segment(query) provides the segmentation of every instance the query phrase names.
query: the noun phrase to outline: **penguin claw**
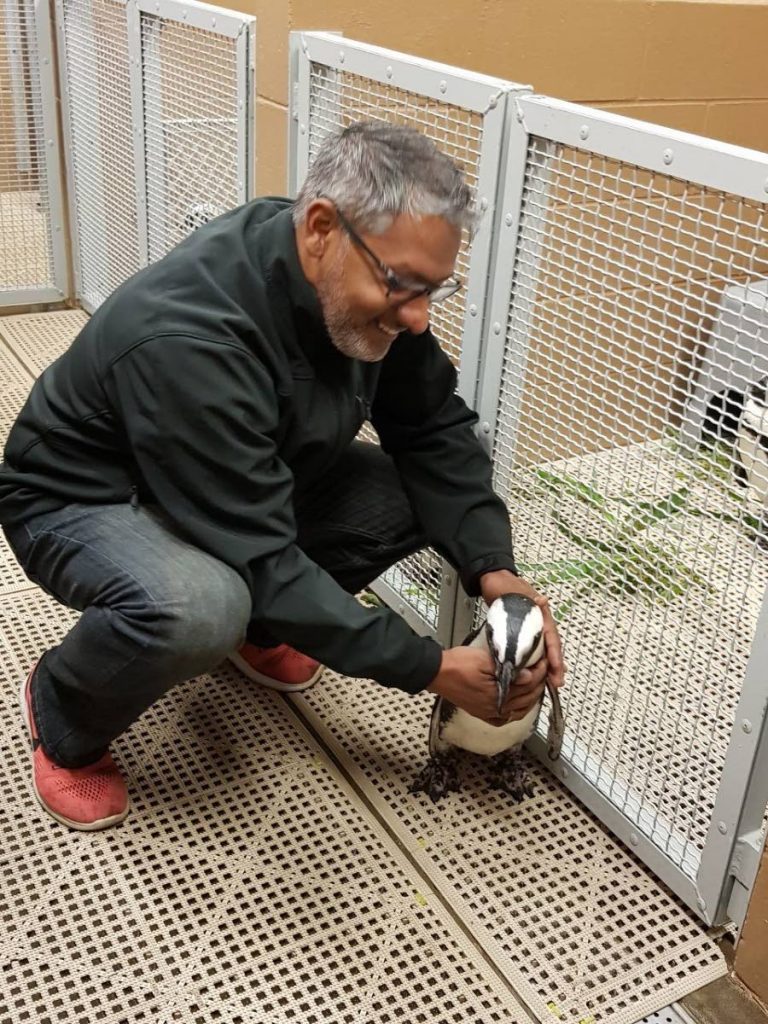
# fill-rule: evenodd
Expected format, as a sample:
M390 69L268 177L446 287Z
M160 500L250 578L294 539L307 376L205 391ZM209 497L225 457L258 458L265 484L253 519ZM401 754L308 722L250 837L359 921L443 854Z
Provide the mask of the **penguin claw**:
M516 803L522 803L524 799L534 797L535 789L519 756L519 754L503 756L493 762L492 773L489 783L491 789L501 791L510 797Z
M459 791L461 787L457 770L453 760L432 758L424 767L408 789L412 795L423 791L431 800L435 804L444 796L453 791Z

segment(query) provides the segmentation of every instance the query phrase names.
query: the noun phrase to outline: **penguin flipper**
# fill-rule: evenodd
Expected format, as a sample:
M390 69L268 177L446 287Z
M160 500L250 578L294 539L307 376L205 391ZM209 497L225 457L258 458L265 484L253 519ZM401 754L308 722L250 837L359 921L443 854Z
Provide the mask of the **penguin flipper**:
M442 728L445 723L453 714L454 706L441 696L437 696L434 702L430 722L428 740L428 746L430 757L434 757L448 751L451 747L441 738Z
M547 740L547 747L548 757L554 761L560 757L565 729L565 721L558 690L547 680L546 684L551 704Z

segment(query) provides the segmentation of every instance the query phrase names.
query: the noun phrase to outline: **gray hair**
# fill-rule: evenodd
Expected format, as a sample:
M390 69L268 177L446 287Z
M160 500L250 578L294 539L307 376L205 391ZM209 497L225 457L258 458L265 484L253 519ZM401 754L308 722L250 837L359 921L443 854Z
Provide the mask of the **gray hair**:
M303 223L309 205L318 198L328 198L360 229L376 234L386 230L397 215L404 214L415 216L439 216L460 229L474 230L478 219L473 194L458 166L429 139L414 129L386 123L361 123L354 124L325 140L309 170L294 207L293 220L296 225Z

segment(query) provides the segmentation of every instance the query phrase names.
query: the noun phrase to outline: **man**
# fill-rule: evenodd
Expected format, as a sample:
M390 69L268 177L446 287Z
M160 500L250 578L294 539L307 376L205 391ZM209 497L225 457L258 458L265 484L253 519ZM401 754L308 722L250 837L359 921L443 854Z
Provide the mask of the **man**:
M420 134L402 128L359 124L326 141L295 204L283 199L256 200L203 226L162 260L126 281L98 310L66 353L42 374L10 433L0 474L0 523L26 574L57 599L84 613L59 646L44 653L24 684L23 703L32 741L34 790L46 811L73 829L101 829L122 820L130 809L127 790L108 745L174 684L209 670L229 655L248 676L274 689L301 690L316 681L322 664L414 693L426 688L489 722L522 716L541 695L546 672L559 686L563 672L559 641L545 601L515 574L507 511L491 490L489 462L472 432L476 418L455 394L455 371L429 330L429 306L461 287L452 276L463 230L473 227L472 197L456 166ZM531 593L546 607L548 659L526 673L498 718L491 658L468 647L444 650L431 640L419 637L392 610L364 608L353 596L390 565L429 542L458 568L467 591L489 602L505 590ZM352 440L368 416L381 436L382 448Z

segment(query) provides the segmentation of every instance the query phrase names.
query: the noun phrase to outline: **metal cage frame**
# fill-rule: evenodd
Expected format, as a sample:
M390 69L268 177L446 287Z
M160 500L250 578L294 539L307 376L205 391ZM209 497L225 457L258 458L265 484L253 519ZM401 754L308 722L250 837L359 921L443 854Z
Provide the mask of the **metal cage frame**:
M23 124L16 124L17 143L27 148L33 144L41 157L39 171L47 192L47 213L49 229L48 255L50 270L49 281L36 286L0 288L0 308L39 303L59 302L67 298L69 289L61 140L58 119L52 20L48 0L7 0L5 7L9 26L14 27L10 16L14 9L24 11L28 17L29 41L32 50L30 59L38 58L31 74L39 81L40 123L26 113L26 96L15 104L17 116L23 118ZM22 74L21 69L17 67L17 77ZM15 45L20 46L22 41L19 37Z
M148 200L148 182L160 180L163 168L156 168L148 158L146 132L147 110L147 86L144 80L145 55L142 45L141 17L157 18L160 23L172 22L185 27L214 32L235 42L237 69L237 202L242 203L253 197L255 190L255 144L254 135L256 18L193 0L115 0L123 9L126 29L131 121L124 128L130 136L136 221L137 271L151 261L150 239L152 230ZM56 0L56 16L60 59L60 85L65 140L66 168L69 195L75 292L83 308L92 313L107 294L85 295L81 246L79 238L76 181L74 162L71 88L67 73L67 52L65 0Z
M544 165L557 144L592 153L760 203L768 202L768 155L548 97L533 95L517 97L510 106L506 179L498 214L495 269L484 339L482 377L477 407L490 452L496 431L508 314L515 295L515 273L521 257L520 236L525 171L531 144L541 149ZM564 757L554 770L567 787L709 925L742 924L764 845L763 822L768 802L768 735L765 667L768 662L768 590L763 598L716 801L697 874L694 880L621 811L591 777ZM453 640L457 641L471 622L475 603L467 600L460 605ZM538 758L547 764L545 736L537 734L529 744ZM523 337L514 357L524 374L526 341ZM538 255L534 250L525 257L535 264ZM525 324L525 298L521 299Z

